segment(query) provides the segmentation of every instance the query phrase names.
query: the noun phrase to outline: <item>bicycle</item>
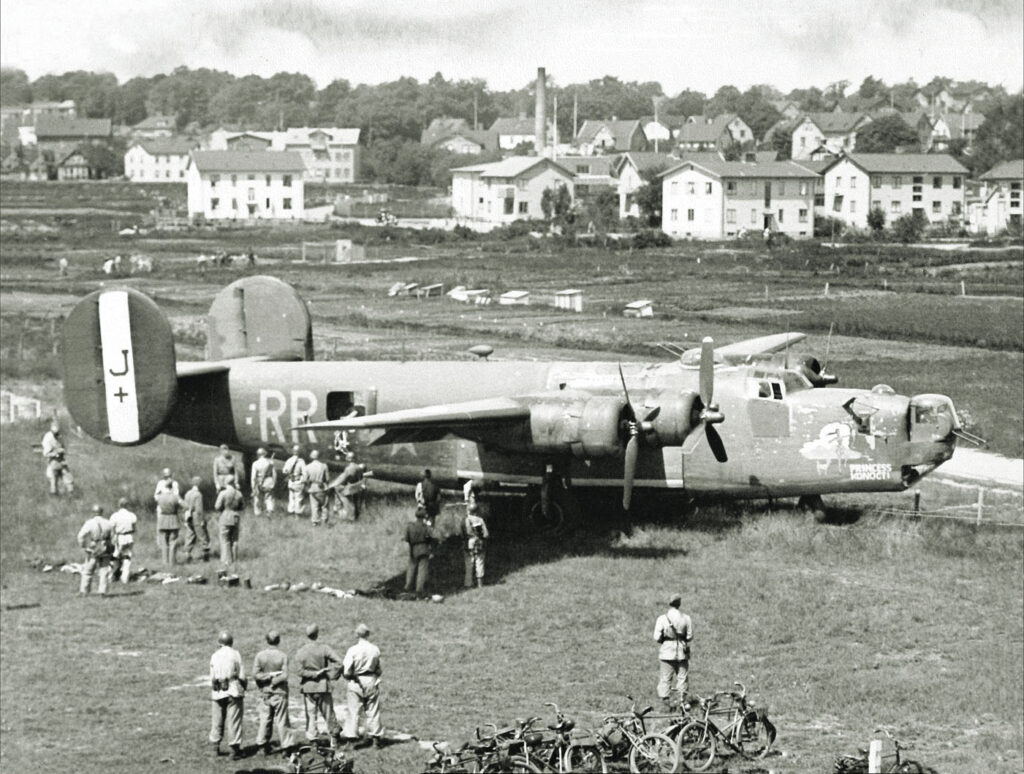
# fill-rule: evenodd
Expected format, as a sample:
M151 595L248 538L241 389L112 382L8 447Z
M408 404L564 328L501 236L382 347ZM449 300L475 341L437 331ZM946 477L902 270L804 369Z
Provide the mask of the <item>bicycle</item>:
M605 758L613 761L627 758L630 771L636 774L643 772L655 772L670 773L678 771L680 761L678 748L674 740L662 733L648 733L644 719L653 709L649 706L638 712L635 698L629 696L632 706L629 714L607 716L604 720L604 724L597 736L598 744Z
M553 772L557 774L565 774L569 772L607 772L607 765L599 747L594 743L573 741L571 734L576 724L564 715L555 703L549 702L544 705L554 709L556 719L554 724L546 727L553 733L552 737L542 739L532 751L527 744L525 758L542 772Z
M679 748L679 757L686 766L695 771L704 771L712 765L720 742L747 758L760 759L767 755L776 737L776 729L768 719L765 711L756 707L747 698L745 684L735 682L740 691L725 691L717 692L707 699L696 696L692 698L680 717L665 733L675 739ZM720 722L726 717L725 725L720 727L714 720L717 715ZM721 699L728 699L731 703L726 707L722 706ZM693 707L700 707L700 713L692 713Z
M894 737L887 729L875 729L875 733L882 731L893 744L895 752L889 755L883 756L881 771L885 774L924 774L925 770L921 763L911 760L903 760L901 753L906 750L910 750L914 746L902 742ZM860 749L857 756L842 755L835 758L834 769L838 774L866 774L868 770L868 750Z

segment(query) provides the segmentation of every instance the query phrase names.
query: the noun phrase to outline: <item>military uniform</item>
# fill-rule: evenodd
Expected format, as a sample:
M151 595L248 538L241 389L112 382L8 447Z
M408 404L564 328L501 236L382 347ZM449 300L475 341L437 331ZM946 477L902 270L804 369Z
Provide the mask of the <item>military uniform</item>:
M428 523L432 524L440 512L441 491L429 475L425 475L423 479L417 483L415 491L415 498L418 506L424 508L426 511Z
M302 514L304 506L304 497L306 484L305 479L305 471L306 465L302 457L296 454L290 457L285 461L282 472L287 482L288 494L288 513L298 516Z
M312 459L305 467L304 473L306 486L308 490L312 525L326 523L328 515L326 508L328 495L327 488L329 471L327 465L317 459Z
M678 598L674 596L666 613L657 618L653 638L659 645L659 679L657 687L658 696L666 703L671 703L670 696L673 689L677 691L681 702L688 692L688 672L690 649L689 644L693 636L691 620L689 616L680 612L678 608Z
M274 730L276 730L281 746L288 747L294 743L288 712L288 659L286 654L276 646L271 646L258 653L254 660L253 675L257 686L260 690L260 700L258 708L258 728L256 745L262 747L269 744Z
M109 519L112 529L113 557L120 562L120 579L123 584L129 583L134 542L134 534L137 523L137 515L123 507L118 510L114 512Z
M227 731L229 745L238 752L242 741L242 722L246 681L243 664L239 652L228 645L222 645L211 657L210 668L212 719L210 742L218 745Z
M166 492L173 492L175 495L180 497L180 491L178 482L172 478L168 477L165 477L158 480L154 493L154 499L156 499L162 494Z
M219 523L219 532L221 559L222 564L232 564L237 560L238 544L240 529L240 515L244 505L244 499L232 484L226 484L225 488L219 493L214 507L220 514Z
M167 487L156 496L157 504L157 534L162 560L165 565L171 566L175 564L178 535L181 527L180 514L182 506L181 499L174 489Z
M269 457L261 456L251 466L251 488L253 511L256 516L261 515L264 506L269 516L275 509L274 490L277 479L277 472L273 462Z
M73 479L66 460L66 450L58 430L50 429L44 436L41 443L43 455L47 462L45 474L48 482L50 495L58 495L61 487L70 495L73 491Z
M359 519L363 495L365 488L363 466L354 462L349 462L338 480L338 490L342 505L342 517L355 521Z
M84 523L77 536L78 545L86 551L86 560L81 570L80 594L88 594L91 590L93 574L98 575L98 592L106 595L112 571L111 565L112 555L112 528L110 522L99 513L96 513Z
M199 543L204 561L209 558L210 542L206 520L203 496L197 484L186 492L183 498L183 504L185 516L185 523L187 530L185 546L187 561L191 561L193 548Z
M347 738L354 739L358 737L359 722L361 712L365 712L367 734L376 741L380 739L383 732L380 715L379 692L380 677L382 673L379 648L361 636L359 641L346 652L343 664L343 672L348 682L346 723L342 734Z
M409 557L406 574L405 591L410 592L414 589L417 594L422 595L429 576L429 564L436 538L430 526L426 524L421 515L422 509L417 512L417 519L407 524L404 540L409 544Z
M340 676L342 669L342 662L333 649L314 640L303 645L294 655L300 679L300 689L303 695L305 716L305 731L308 740L317 738L317 717L323 717L329 735L335 735L339 730L334 708L331 682Z
M475 575L477 585L482 586L485 572L485 554L486 542L489 538L489 533L484 519L476 513L474 504L464 520L462 528L464 543L464 557L465 567L464 588L473 588Z
M234 477L236 483L242 481L242 471L233 456L222 448L222 453L214 458L213 465L213 479L216 490L221 491L225 486L226 481L229 476Z

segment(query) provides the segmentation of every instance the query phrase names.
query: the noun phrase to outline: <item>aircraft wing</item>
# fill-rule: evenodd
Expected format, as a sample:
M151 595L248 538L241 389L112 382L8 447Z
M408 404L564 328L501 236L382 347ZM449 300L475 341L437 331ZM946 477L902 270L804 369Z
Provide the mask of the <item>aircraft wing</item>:
M531 416L529 406L512 398L494 398L453 404L444 404L362 416L356 416L303 425L292 429L307 430L328 429L343 430L384 429L390 433L401 431L440 429L456 430L460 428L527 419Z
M285 360L292 361L300 359L289 355L278 356L270 355L256 355L215 361L177 361L176 366L176 375L181 378L227 372L233 365L250 362L279 361Z
M805 339L807 334L796 332L789 332L753 338L718 347L714 351L715 363L720 362L732 365L748 361L756 357L770 354L781 351ZM701 348L693 348L684 352L680 361L685 365L699 366Z

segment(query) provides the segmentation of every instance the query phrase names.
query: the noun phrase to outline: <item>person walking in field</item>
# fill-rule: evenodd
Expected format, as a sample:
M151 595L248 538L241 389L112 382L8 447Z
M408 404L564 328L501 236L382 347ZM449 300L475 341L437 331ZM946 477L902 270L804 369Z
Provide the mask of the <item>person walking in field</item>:
M407 524L403 540L408 543L409 557L406 574L405 587L405 592L414 592L421 598L424 594L429 575L429 565L436 539L433 529L426 523L427 512L425 508L421 506L416 509L415 519Z
M272 459L268 455L266 449L261 447L257 451L257 458L253 463L251 469L251 490L254 515L259 516L265 508L268 516L273 514L276 506L274 496L274 491L277 481L277 472Z
M417 483L415 490L416 505L425 509L427 524L432 526L441 509L441 489L433 482L431 469L424 469L421 481Z
M272 630L266 634L267 648L260 651L255 658L253 668L253 676L260 693L258 709L258 728L256 744L267 756L272 750L271 740L275 729L282 749L294 745L294 736L291 729L288 708L288 656L277 646L281 643L278 631Z
M306 633L308 641L296 652L294 660L298 671L305 712L305 732L308 740L314 740L318 737L317 719L322 717L332 741L339 731L338 722L335 716L331 683L339 677L342 671L343 663L334 650L318 641L319 632L317 624L312 624L307 627Z
M46 461L45 475L48 482L50 495L55 496L63 492L69 495L74 492L74 483L66 457L66 449L58 422L54 420L51 424L41 443L43 456Z
M118 510L113 513L109 519L112 530L113 557L118 567L121 584L126 584L130 581L131 564L134 542L134 534L138 520L137 515L127 509L128 499L123 497L118 501Z
M380 714L380 678L382 673L379 648L369 641L370 630L365 624L359 623L355 630L357 641L346 653L343 664L343 673L348 683L346 720L343 736L348 740L359 739L359 723L361 714L365 713L366 730L372 741L374 747L382 747L383 731Z
M170 479L170 471L165 469L165 477L158 485L156 498L157 534L157 540L161 553L162 563L170 568L176 564L177 541L181 526L180 514L182 509L182 501L178 493L177 482Z
M219 525L220 552L222 565L231 565L237 562L241 512L244 507L244 500L241 494L235 487L234 476L227 476L222 483L224 487L217 496L214 508L220 514Z
M474 587L474 578L477 587L482 587L485 570L485 563L486 543L489 538L489 533L485 520L478 514L478 507L474 498L467 506L467 514L462 526L465 568L464 587L468 589Z
M319 460L319 453L316 449L310 452L310 461L306 464L304 474L305 487L308 491L312 525L316 526L322 523L326 525L328 517L328 479L329 471L327 465Z
M242 721L244 706L244 696L247 683L241 657L238 651L233 648L233 636L226 631L219 634L218 641L220 647L215 651L210 660L210 674L212 713L212 722L209 740L212 744L215 757L224 754L220 749L220 743L226 734L235 760L242 759Z
M98 505L92 505L92 515L84 523L77 535L77 542L85 552L86 557L82 567L79 593L83 596L90 593L94 574L98 576L98 592L102 595L106 595L112 572L112 530L110 522L103 515L103 509Z
M292 447L292 456L285 461L282 472L287 483L288 495L288 504L287 511L289 515L301 516L303 512L306 486L305 477L305 469L306 465L301 455L301 448L298 444Z
M202 561L208 561L210 550L209 534L206 521L205 508L203 497L200 487L202 480L197 476L191 479L191 487L184 495L183 502L186 531L185 549L186 553L186 562L192 562L192 551L198 543L202 553Z
M689 616L680 612L681 595L675 593L670 596L669 607L666 613L657 618L653 638L659 645L659 679L657 687L657 694L667 709L675 708L671 698L672 690L676 691L679 703L683 703L688 691L688 679L690 648L690 642L693 637L692 623Z

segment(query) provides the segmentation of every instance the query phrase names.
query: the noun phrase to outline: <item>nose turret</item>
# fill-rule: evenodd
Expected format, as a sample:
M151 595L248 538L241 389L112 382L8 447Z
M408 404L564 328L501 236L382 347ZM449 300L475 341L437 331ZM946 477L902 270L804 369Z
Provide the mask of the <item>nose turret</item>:
M951 399L945 395L933 394L922 394L911 397L908 407L908 439L907 452L903 461L903 474L905 482L909 485L941 464L951 458L961 426Z

